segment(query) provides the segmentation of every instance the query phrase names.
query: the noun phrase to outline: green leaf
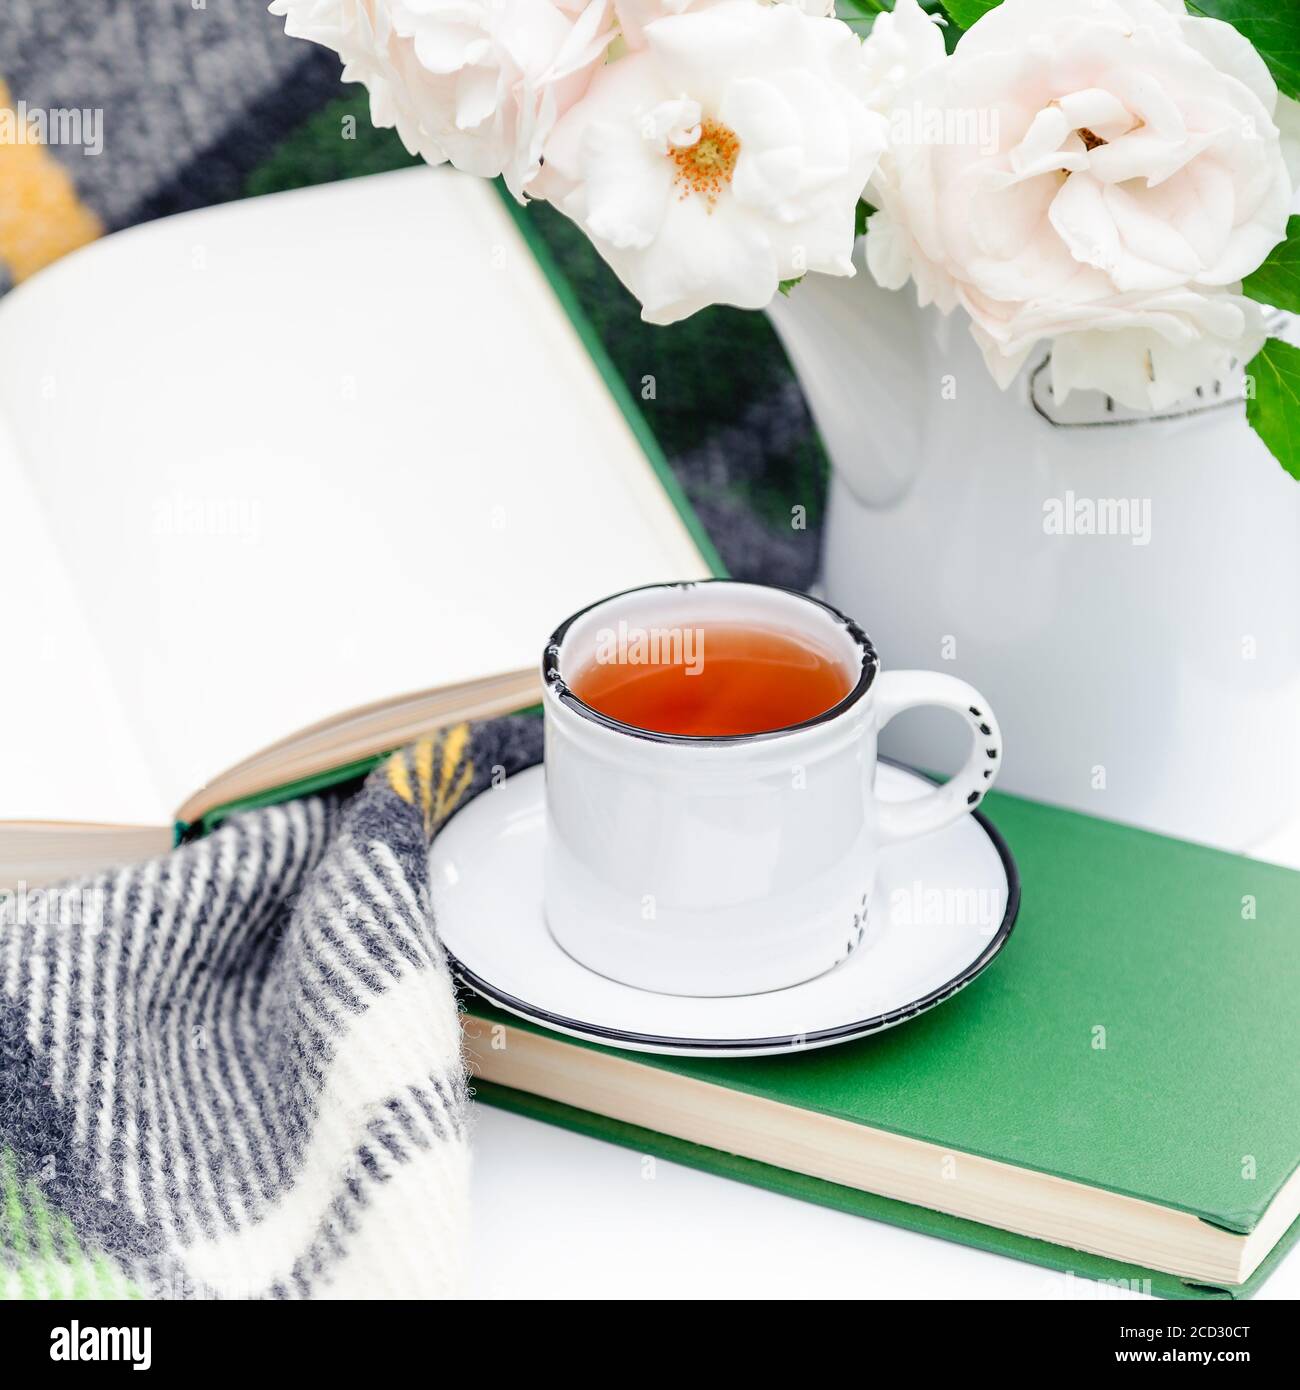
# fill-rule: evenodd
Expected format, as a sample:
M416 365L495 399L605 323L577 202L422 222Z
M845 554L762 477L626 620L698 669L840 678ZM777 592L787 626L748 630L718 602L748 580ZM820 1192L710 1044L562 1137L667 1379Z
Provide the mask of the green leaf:
M1246 411L1248 421L1272 454L1292 477L1300 481L1300 349L1278 339L1270 339L1246 367L1247 389Z
M997 7L1001 0L943 0L943 7L952 21L963 29L968 29L989 11Z
M834 0L834 13L841 21L851 26L860 26L854 31L864 38L878 15L892 11L896 0ZM928 13L942 15L944 8L942 0L917 0L922 9ZM950 23L944 26L945 38L959 31ZM987 7L999 0L989 0Z
M1291 0L1188 0L1188 13L1222 20L1232 25L1255 46L1267 64L1280 90L1292 98L1300 98L1300 8Z
M804 277L802 275L797 277L780 281L778 285L778 289L781 294L788 297L792 289L799 284Z
M1300 216L1293 216L1288 219L1286 239L1273 248L1262 264L1243 281L1243 293L1259 302L1292 312L1300 312Z
M866 233L868 219L877 210L864 198L860 198L855 208L855 240Z

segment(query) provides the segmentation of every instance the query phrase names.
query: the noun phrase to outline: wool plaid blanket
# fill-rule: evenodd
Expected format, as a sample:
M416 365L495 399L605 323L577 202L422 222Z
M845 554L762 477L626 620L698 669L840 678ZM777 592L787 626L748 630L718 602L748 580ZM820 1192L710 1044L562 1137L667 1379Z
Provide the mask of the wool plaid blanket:
M541 757L541 721L521 716L451 729L389 757L351 798L324 794L237 815L207 836L149 863L18 900L0 898L0 1297L439 1297L457 1292L467 1230L467 1096L456 999L432 914L427 869L429 842L458 806Z

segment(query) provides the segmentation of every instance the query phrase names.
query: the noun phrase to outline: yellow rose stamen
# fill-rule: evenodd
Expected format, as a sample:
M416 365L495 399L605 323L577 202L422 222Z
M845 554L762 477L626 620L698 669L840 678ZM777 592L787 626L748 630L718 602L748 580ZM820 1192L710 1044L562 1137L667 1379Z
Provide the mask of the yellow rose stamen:
M681 200L694 193L705 197L711 213L723 188L731 182L740 150L740 140L733 130L716 120L707 117L701 123L699 139L692 146L671 148L668 156L676 167L673 182Z

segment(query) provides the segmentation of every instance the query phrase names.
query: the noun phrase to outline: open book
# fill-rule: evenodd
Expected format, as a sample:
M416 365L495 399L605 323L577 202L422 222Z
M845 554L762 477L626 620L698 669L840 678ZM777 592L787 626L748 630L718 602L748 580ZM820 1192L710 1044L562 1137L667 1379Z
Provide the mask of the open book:
M708 575L707 546L599 353L566 311L511 212L487 182L424 167L193 212L118 233L67 257L0 301L0 477L7 565L0 606L10 659L0 701L0 884L38 884L166 849L176 823L198 822L220 807L345 768L443 722L521 707L540 690L536 670L545 638L565 615L596 597L644 582Z

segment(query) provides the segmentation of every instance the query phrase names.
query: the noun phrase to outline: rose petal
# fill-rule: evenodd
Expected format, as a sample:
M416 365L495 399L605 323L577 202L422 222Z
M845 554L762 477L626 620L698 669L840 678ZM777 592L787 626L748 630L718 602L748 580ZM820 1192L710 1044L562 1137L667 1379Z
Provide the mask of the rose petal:
M1119 264L1121 253L1120 237L1112 216L1105 203L1102 185L1089 174L1076 174L1067 178L1052 202L1049 215L1052 224L1076 259L1111 274Z
M1090 88L1067 94L1059 99L1059 108L1069 128L1076 130L1087 128L1104 141L1114 141L1134 127L1135 117L1112 92L1099 88Z
M1184 236L1141 197L1123 185L1103 185L1103 198L1122 245L1122 254L1110 274L1119 290L1166 288L1184 282L1203 268L1200 258Z

